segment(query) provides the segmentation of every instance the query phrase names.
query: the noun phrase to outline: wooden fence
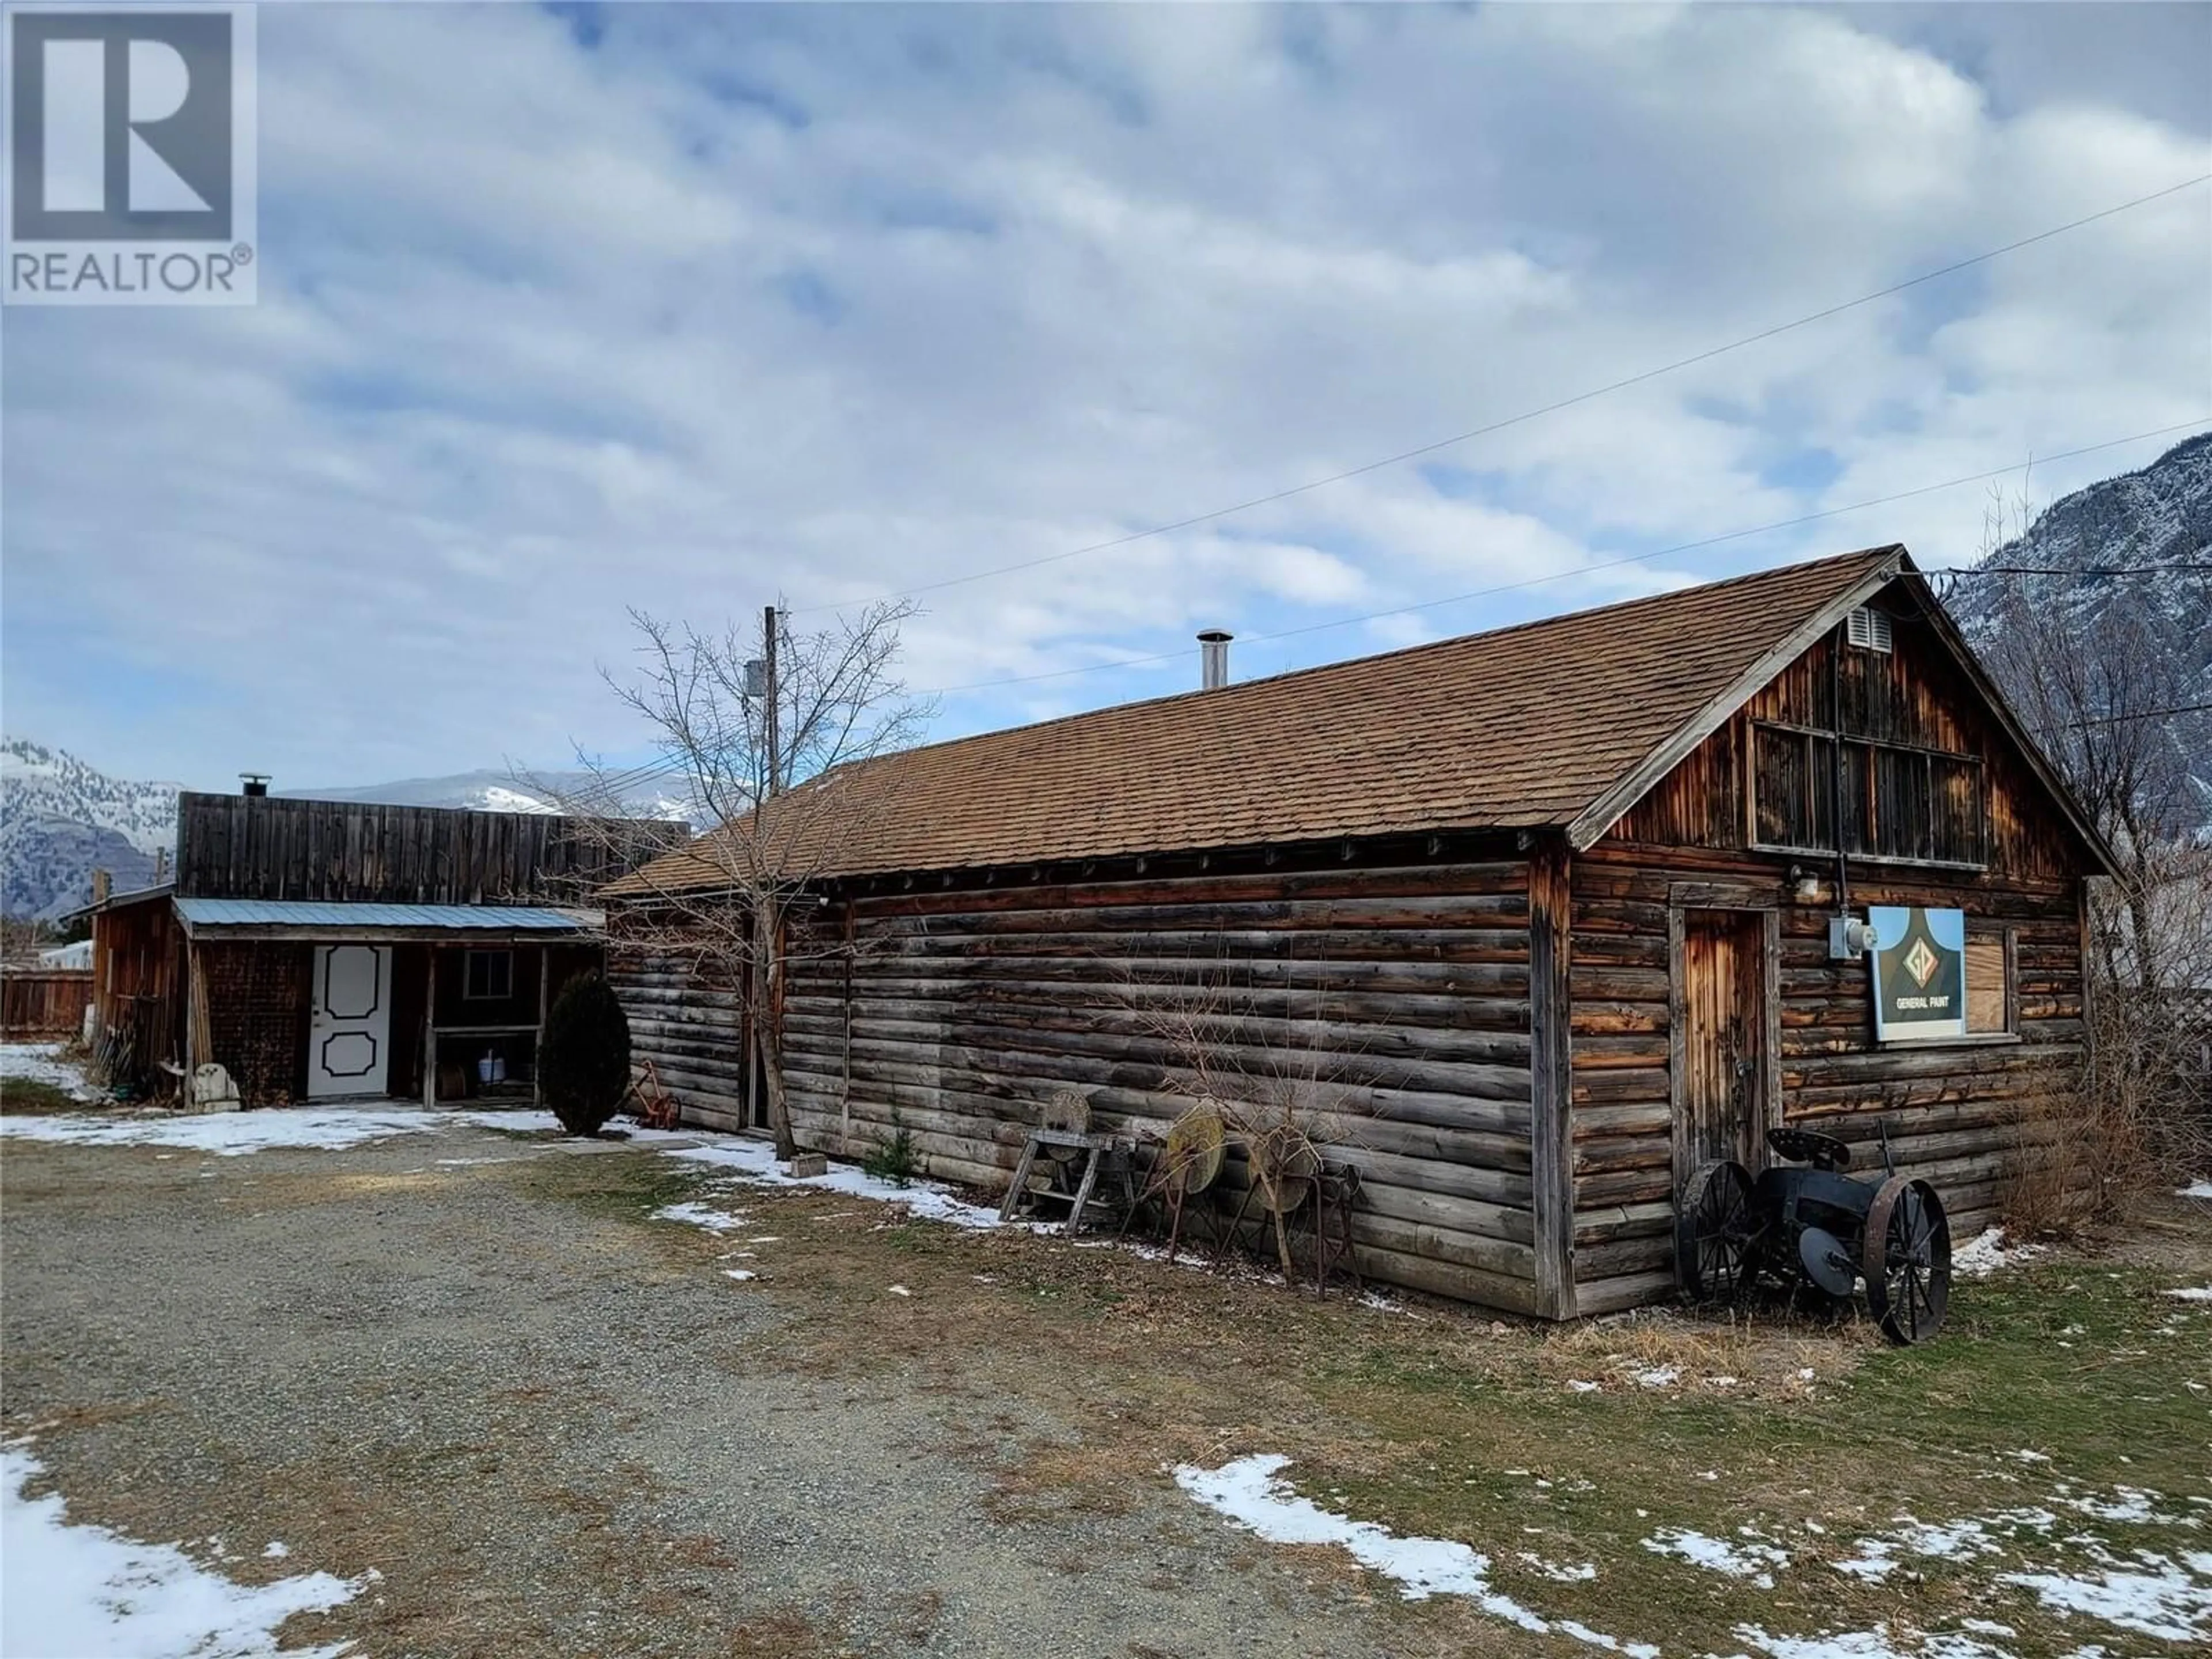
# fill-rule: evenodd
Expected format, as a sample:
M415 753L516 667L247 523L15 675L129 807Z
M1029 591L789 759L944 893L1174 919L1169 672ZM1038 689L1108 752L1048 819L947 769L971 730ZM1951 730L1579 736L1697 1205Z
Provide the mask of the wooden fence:
M0 1035L9 1038L75 1036L82 1031L85 1013L92 997L94 976L92 969L10 969L0 974Z

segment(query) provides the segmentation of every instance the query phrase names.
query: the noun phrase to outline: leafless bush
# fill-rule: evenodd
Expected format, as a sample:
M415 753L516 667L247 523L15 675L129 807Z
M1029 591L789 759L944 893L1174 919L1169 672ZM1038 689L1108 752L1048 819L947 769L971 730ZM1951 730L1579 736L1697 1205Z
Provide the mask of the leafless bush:
M1209 962L1195 961L1187 976L1164 986L1126 980L1125 999L1144 1030L1170 1055L1168 1089L1221 1115L1228 1144L1241 1147L1269 1218L1277 1257L1287 1281L1293 1273L1287 1224L1294 1187L1321 1175L1326 1147L1357 1144L1361 1121L1373 1116L1364 1090L1345 1079L1349 1053L1331 1021L1325 988L1259 990L1247 966L1224 954Z

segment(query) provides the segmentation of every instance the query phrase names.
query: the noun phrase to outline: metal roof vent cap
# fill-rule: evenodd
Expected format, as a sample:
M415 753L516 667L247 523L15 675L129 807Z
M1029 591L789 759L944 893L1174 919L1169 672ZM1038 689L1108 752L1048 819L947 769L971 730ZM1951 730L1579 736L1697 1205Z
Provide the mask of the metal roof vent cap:
M1229 684L1228 647L1234 636L1231 633L1216 628L1200 631L1196 636L1201 647L1202 667L1202 689L1209 690L1221 689Z
M248 772L239 775L242 782L241 794L249 798L261 798L268 796L269 775Z

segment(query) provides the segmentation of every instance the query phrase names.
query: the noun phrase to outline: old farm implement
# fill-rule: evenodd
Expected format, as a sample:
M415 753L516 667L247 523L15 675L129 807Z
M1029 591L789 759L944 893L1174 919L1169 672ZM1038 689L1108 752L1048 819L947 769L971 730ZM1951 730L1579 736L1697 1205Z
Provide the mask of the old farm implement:
M1694 1302L1741 1304L1766 1287L1847 1299L1863 1280L1868 1308L1889 1340L1905 1346L1935 1336L1944 1320L1951 1274L1951 1236L1942 1200L1929 1183L1889 1172L1880 1182L1848 1176L1851 1151L1842 1140L1800 1128L1769 1130L1765 1143L1778 1161L1754 1177L1735 1161L1711 1162L1696 1171L1683 1194L1677 1222L1678 1262L1683 1287Z

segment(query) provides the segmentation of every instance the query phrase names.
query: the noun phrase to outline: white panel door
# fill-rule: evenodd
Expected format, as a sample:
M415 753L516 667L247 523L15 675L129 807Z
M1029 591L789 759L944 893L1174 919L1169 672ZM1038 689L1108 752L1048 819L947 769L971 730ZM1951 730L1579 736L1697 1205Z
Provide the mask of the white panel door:
M362 945L317 946L308 1072L309 1098L385 1094L387 1088L392 952L390 948Z

